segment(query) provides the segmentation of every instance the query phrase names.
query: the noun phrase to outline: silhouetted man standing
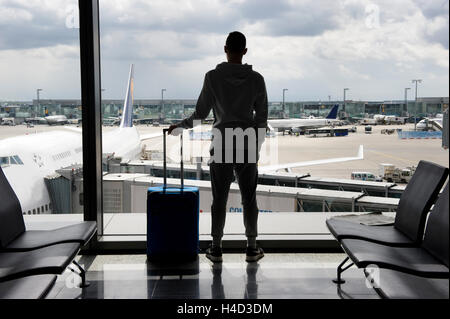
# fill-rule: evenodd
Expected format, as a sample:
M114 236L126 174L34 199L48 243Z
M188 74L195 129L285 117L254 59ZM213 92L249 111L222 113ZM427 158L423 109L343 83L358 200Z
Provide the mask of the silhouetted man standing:
M268 106L266 89L264 79L260 74L252 70L252 65L242 64L242 58L247 52L245 35L235 30L228 35L224 49L228 60L220 64L213 70L206 73L202 90L197 102L195 111L190 117L169 128L169 135L176 127L187 128L192 128L195 120L200 120L206 118L212 109L214 114L213 135L210 152L211 153L210 170L213 199L211 210L212 223L211 227L212 243L205 256L214 262L222 262L222 240L226 214L226 206L230 185L236 175L242 198L244 224L247 238L246 261L256 261L264 256L263 250L256 245L258 212L256 197L257 177L258 179L257 165L260 147L264 139L267 124Z

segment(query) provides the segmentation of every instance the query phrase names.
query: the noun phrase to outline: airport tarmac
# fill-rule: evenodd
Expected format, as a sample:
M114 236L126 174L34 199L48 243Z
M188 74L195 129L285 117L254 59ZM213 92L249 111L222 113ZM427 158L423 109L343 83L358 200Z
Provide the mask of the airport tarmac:
M357 132L341 137L313 137L305 136L277 135L277 139L278 163L286 163L345 157L356 157L360 145L364 146L364 159L360 160L296 168L292 169L293 172L308 173L315 177L350 178L353 171L366 171L378 175L380 163L389 163L401 168L409 166L416 166L420 160L427 160L448 167L449 165L448 150L444 150L441 146L442 139L405 140L399 139L397 133L389 135L381 134L381 129L393 129L414 130L414 124L404 125L386 125L372 126L372 133L367 135L364 131L364 126L357 126ZM147 148L162 150L162 139L158 141L146 141ZM151 133L162 129L161 128L141 126L138 130L142 133ZM204 142L204 149L207 153L209 142ZM172 143L177 141L177 137L170 137ZM262 154L261 163L268 154ZM266 143L270 142L272 138L266 138ZM168 141L169 153L171 145ZM263 166L264 162L259 164Z
M296 161L341 157L356 156L359 144L364 146L364 159L353 161L313 166L293 169L294 172L309 173L314 177L350 178L353 171L366 171L378 175L380 163L389 163L401 168L418 164L419 160L427 160L448 167L449 165L448 151L441 147L442 139L405 140L399 139L397 133L390 135L381 134L381 129L401 128L405 130L414 130L414 125L409 124L397 126L372 126L372 134L365 134L363 126L357 126L357 132L341 137L300 137L292 136L281 138L279 145L279 153L280 163L290 159Z
M352 171L366 171L378 175L379 163L389 163L401 168L418 164L419 160L427 160L448 167L449 165L448 150L444 150L441 146L441 139L423 139L403 140L398 138L397 133L390 135L381 134L382 129L393 129L414 130L414 123L404 125L372 126L372 134L365 134L363 126L357 126L357 132L341 137L323 137L293 136L287 135L267 138L265 143L271 143L270 139L276 139L277 148L271 150L278 153L278 163L286 163L344 157L355 157L360 144L364 146L364 160L359 160L311 166L291 169L293 172L308 173L315 177L350 178ZM64 127L56 126L37 125L28 129L24 124L15 126L0 126L0 144L2 139L19 135L33 134L53 130L64 130ZM162 150L162 137L144 141L147 149ZM163 126L157 127L140 125L136 127L141 134L161 132ZM169 155L172 146L179 141L177 137L170 137L168 141ZM202 143L203 154L207 155L209 140ZM103 127L103 131L108 131L117 127ZM263 153L260 165L264 165L265 156ZM172 154L177 150L172 147Z

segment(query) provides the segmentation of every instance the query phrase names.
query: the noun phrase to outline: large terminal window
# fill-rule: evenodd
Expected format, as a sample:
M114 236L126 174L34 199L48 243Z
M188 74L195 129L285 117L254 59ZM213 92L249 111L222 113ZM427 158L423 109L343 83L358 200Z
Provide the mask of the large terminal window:
M77 198L82 192L82 157L80 81L80 56L78 4L77 0L67 0L54 2L42 1L14 1L0 1L0 28L1 32L0 49L0 68L2 72L0 80L0 161L2 169L20 202L25 221L29 226L35 222L47 224L56 221L63 222L83 219L83 210Z
M102 190L103 210L99 217L103 240L144 242L146 233L146 189L162 182L162 129L192 114L206 73L226 60L223 48L228 32L238 30L246 34L248 51L243 60L264 76L268 94L269 124L259 163L258 194L261 239L277 240L281 246L285 240L332 240L324 223L332 215L379 211L394 215L400 197L421 159L449 167L448 150L441 147L442 113L448 109L449 84L448 67L448 4L406 1L399 11L395 3L371 3L340 1L265 1L258 0L206 1L119 1L99 0L101 89L93 95L101 97L101 137L92 135L90 139L102 144ZM0 2L2 37L0 44L0 164L20 200L24 215L45 218L83 219L83 212L92 195L83 191L82 113L89 105L81 104L79 14L77 1L67 0L56 3L12 1ZM202 240L210 240L211 187L208 163L211 127L213 119L212 112L195 131L185 132L185 184L200 187L200 228ZM238 186L233 184L230 191L224 240L243 239L242 206ZM178 137L168 137L168 182L178 186L180 177Z
M259 166L258 198L261 235L266 238L327 238L325 219L336 214L380 211L392 214L420 159L448 166L448 150L441 149L438 126L442 112L448 108L448 40L448 30L427 28L442 20L448 21L448 13L428 5L412 1L405 4L407 10L396 10L393 4L330 2L326 5L312 1L180 1L116 2L100 0L103 142L103 212L105 236L146 235L146 188L162 183L162 137L149 138L137 143L135 139L153 135L192 113L203 82L204 74L226 60L223 47L228 32L239 30L247 36L248 51L243 60L264 76L269 98L269 128ZM208 239L211 198L208 162L212 113L201 127L185 134L185 184L200 187L200 227L203 238ZM237 234L243 234L241 200L237 185L233 185L229 195L226 233L230 239ZM121 141L119 126L124 113L124 101L133 93L132 126L138 135L123 137L129 142L112 144L110 140ZM179 184L180 175L177 137L169 137L168 179L174 185Z

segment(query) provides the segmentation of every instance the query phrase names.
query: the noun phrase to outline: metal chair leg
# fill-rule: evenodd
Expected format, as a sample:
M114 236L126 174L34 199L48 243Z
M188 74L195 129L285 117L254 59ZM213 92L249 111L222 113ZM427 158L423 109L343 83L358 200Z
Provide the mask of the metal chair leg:
M349 268L355 264L353 262L348 265L349 266L343 267L345 264L349 259L349 257L346 257L342 263L337 267L337 278L333 279L332 281L337 284L339 285L345 283L345 280L342 279L341 276L342 273Z
M337 292L338 296L342 299L355 299L352 296L342 290L340 285L337 285Z

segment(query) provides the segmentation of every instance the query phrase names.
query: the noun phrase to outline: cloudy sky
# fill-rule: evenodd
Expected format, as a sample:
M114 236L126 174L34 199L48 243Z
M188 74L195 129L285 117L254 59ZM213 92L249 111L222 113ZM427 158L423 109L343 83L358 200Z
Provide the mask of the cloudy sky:
M130 63L135 63L135 98L160 98L161 88L166 88L165 98L197 98L205 72L224 60L223 45L229 31L239 30L246 34L248 51L244 60L265 77L270 101L282 100L282 88L287 88L286 101L315 100L342 99L342 89L348 86L347 98L357 100L378 100L403 99L404 88L412 86L411 79L422 79L418 96L449 96L449 0L340 0L134 0L100 0L101 29L102 83L104 98L123 98ZM36 88L42 88L41 97L50 98L80 98L79 53L76 0L0 0L0 100L29 100L35 97Z

